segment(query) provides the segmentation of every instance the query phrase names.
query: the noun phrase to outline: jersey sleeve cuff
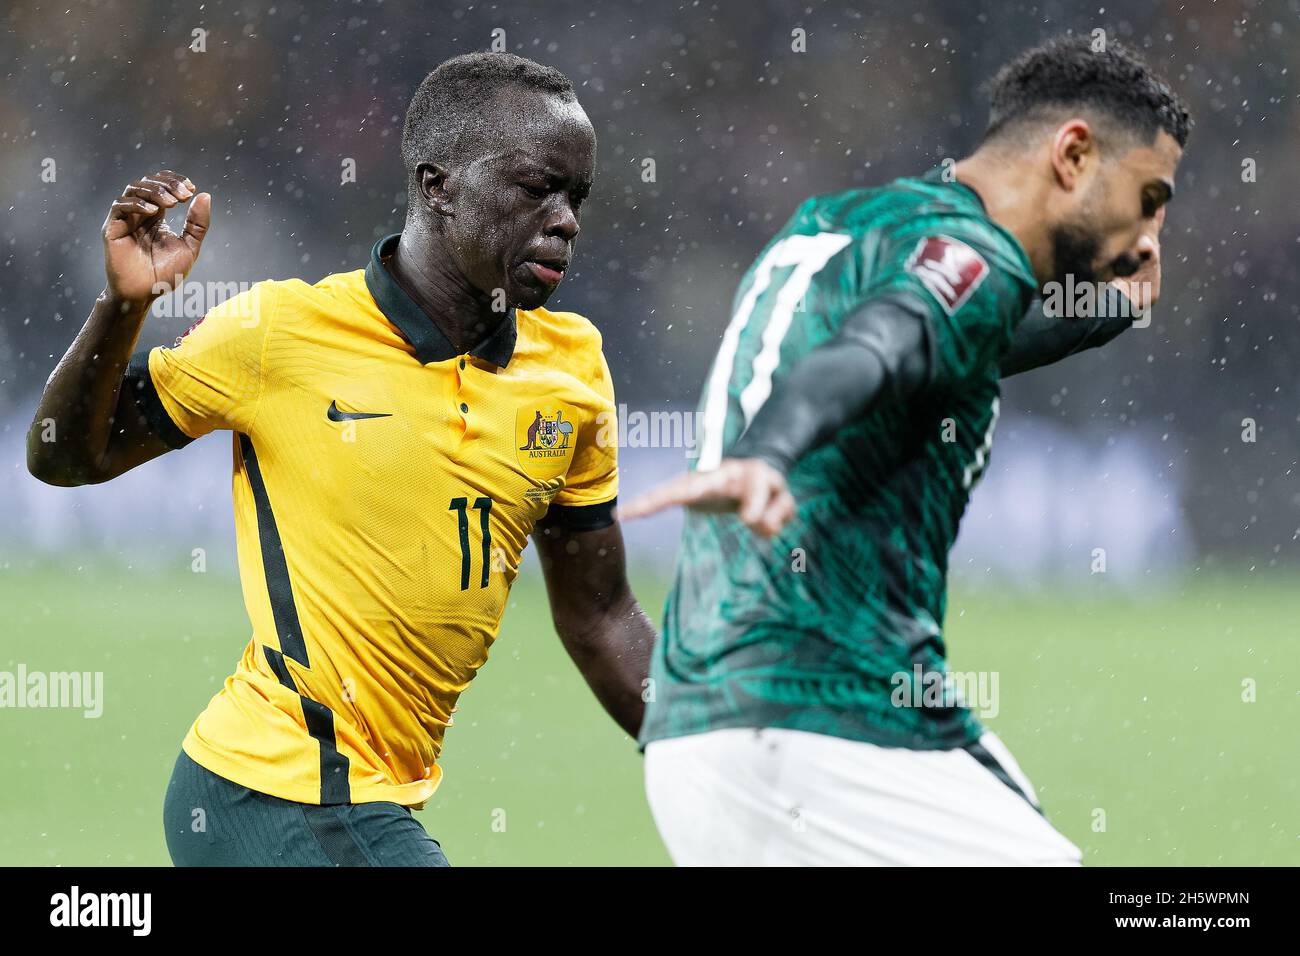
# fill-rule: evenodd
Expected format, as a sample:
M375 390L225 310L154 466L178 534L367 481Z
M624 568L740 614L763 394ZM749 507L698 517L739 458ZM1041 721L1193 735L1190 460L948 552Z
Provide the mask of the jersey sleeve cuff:
M173 420L160 399L149 370L149 360L150 350L146 349L134 354L129 361L124 378L124 387L130 389L138 411L153 433L173 450L183 447L195 439L185 434Z
M589 505L563 505L551 504L546 514L535 524L538 530L558 529L573 532L582 532L598 530L611 526L614 522L614 511L617 501L617 497L605 502Z

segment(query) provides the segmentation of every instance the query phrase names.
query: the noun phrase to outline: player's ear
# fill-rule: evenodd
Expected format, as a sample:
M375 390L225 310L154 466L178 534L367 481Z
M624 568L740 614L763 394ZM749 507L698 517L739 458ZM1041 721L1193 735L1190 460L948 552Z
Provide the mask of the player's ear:
M1089 124L1084 119L1074 118L1057 128L1052 145L1052 165L1059 184L1067 191L1072 191L1079 186L1085 174L1099 159L1097 141Z
M450 217L454 216L449 179L449 168L437 163L422 163L417 166L417 173L420 194L430 211L438 215Z

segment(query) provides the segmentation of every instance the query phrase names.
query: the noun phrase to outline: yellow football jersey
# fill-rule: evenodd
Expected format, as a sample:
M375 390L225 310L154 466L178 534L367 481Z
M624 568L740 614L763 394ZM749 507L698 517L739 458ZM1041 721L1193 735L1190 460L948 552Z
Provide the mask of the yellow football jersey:
M395 234L377 242L367 269L328 276L313 286L299 280L262 282L212 310L174 345L137 353L127 371L141 408L159 435L175 448L218 428L233 431L233 501L239 566L252 637L235 671L191 727L182 747L198 764L251 789L303 803L393 802L420 805L440 783L438 756L456 701L484 662L499 626L528 536L542 517L588 528L609 524L618 484L613 391L598 331L582 316L540 309L510 313L475 349L460 355L383 265L399 238Z

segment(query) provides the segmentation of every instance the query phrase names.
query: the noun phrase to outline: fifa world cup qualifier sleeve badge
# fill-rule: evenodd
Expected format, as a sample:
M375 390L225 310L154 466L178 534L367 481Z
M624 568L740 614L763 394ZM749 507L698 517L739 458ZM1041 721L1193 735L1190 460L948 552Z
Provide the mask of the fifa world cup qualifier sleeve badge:
M944 235L937 235L921 239L907 262L907 270L915 275L935 298L947 315L951 316L970 298L990 271L987 263L974 249L965 243Z

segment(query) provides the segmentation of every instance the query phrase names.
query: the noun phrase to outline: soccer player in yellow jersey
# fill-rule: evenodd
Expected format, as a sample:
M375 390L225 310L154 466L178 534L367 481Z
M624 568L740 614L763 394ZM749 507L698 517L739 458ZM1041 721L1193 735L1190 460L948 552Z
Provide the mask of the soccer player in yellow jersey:
M626 582L621 534L613 514L618 479L616 446L603 440L615 401L599 333L585 317L543 308L569 265L594 170L595 132L563 74L514 55L479 53L448 60L425 78L408 107L402 143L410 196L404 230L376 242L368 265L312 284L296 279L263 282L212 309L173 346L132 353L150 303L192 269L209 225L210 197L182 175L165 170L127 185L103 225L108 281L86 324L48 381L35 421L55 420L58 442L44 443L38 426L29 435L28 468L44 482L67 486L102 482L219 428L233 432L233 492L241 582L253 635L235 671L186 734L165 800L164 821L171 858L179 865L447 865L441 849L411 814L440 784L439 753L458 697L487 658L529 535L538 546L557 632L598 698L623 729L635 737L642 715L641 687L654 634ZM167 229L166 212L189 203L182 234Z

